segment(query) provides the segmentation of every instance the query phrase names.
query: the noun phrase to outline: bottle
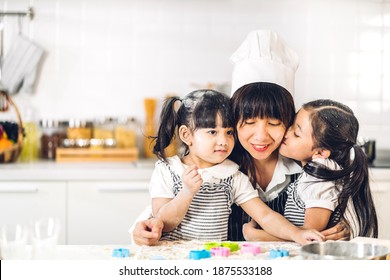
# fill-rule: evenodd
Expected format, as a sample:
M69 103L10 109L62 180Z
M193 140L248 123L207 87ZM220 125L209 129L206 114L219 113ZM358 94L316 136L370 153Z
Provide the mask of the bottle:
M23 162L30 162L38 160L38 149L39 151L38 140L39 135L38 131L36 118L36 114L35 110L31 107L27 107L24 112L22 120L23 120L23 126L24 132L23 145L21 153L19 160Z
M156 136L155 114L157 105L157 99L155 98L145 98L144 100L145 114L146 114L144 132L144 154L146 158L152 158L154 157L153 150L153 146L154 142L152 137Z
M66 130L67 124L65 121L61 121L50 119L44 119L39 121L41 132L41 148L40 157L43 159L55 160L56 156L56 149L61 146L64 139L66 139Z

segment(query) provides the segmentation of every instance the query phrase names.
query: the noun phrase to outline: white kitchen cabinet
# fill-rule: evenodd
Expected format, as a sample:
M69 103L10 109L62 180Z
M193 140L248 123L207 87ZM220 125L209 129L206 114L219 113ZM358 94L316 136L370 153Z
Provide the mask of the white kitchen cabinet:
M59 239L59 244L66 244L66 237L65 233L66 221L66 182L49 182L33 181L29 182L21 181L0 181L0 225L22 223L20 224L30 225L36 219L48 217L55 217L59 219L61 223L61 229Z
M370 183L378 218L379 230L379 238L388 239L390 240L390 169L373 169L371 176L371 181Z
M130 242L130 237L128 230L136 218L146 206L150 204L150 199L148 191L148 180L123 181L105 182L99 181L93 182L69 182L68 189L68 225L67 230L68 244L125 244Z

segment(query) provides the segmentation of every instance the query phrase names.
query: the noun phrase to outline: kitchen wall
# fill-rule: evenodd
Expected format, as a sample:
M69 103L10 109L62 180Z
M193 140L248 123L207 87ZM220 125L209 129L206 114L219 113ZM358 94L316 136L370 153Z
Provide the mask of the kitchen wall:
M254 29L271 29L277 31L300 56L300 66L297 73L295 98L297 107L309 100L317 98L332 98L346 103L354 109L361 123L361 136L377 139L377 148L390 149L390 56L390 0L186 0L0 0L0 11L25 10L31 5L36 14L33 20L21 18L21 32L44 48L47 52L36 88L33 95L21 92L14 97L22 112L29 107L35 108L41 118L90 118L104 116L132 115L143 121L144 115L143 98L148 97L162 98L171 93L182 95L199 86L206 86L210 83L223 90L228 90L232 68L228 58L244 39L248 32ZM18 31L18 21L16 17L5 17L4 22L4 47L5 55Z

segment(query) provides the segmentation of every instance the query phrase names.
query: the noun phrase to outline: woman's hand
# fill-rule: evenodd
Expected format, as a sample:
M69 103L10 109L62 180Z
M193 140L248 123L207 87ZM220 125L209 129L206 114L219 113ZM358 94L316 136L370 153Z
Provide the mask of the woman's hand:
M183 190L187 192L193 196L198 192L203 182L203 181L200 174L198 173L196 165L192 165L185 169L185 170L182 176L183 184Z
M346 224L344 220L341 220L340 222L331 228L325 230L320 232L325 236L326 241L327 240L349 240L350 238L351 233L349 228L347 224Z
M135 226L134 230L133 231L133 238L134 242L138 245L146 245L151 246L156 245L159 240L161 237L163 226L163 222L160 220L156 218L150 218L150 219L138 222Z

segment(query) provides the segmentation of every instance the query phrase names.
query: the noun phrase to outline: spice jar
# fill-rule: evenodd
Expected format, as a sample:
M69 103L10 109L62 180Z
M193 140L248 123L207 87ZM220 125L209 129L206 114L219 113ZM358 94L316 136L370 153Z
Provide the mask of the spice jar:
M69 125L67 129L67 138L70 139L84 139L88 140L92 138L92 122L75 119L73 119L69 121Z
M115 129L115 138L117 143L117 147L122 148L132 148L137 147L137 134L138 124L135 118L129 117L120 117L122 118L118 118L118 122Z
M102 140L110 139L114 139L114 133L115 119L106 117L108 118L97 119L94 121L93 132L93 138L96 139L104 139Z
M63 141L66 137L66 130L67 122L63 121L59 121L50 119L45 119L39 121L41 132L41 152L40 154L41 158L46 159L54 160L56 156L56 151L57 147L60 147Z

